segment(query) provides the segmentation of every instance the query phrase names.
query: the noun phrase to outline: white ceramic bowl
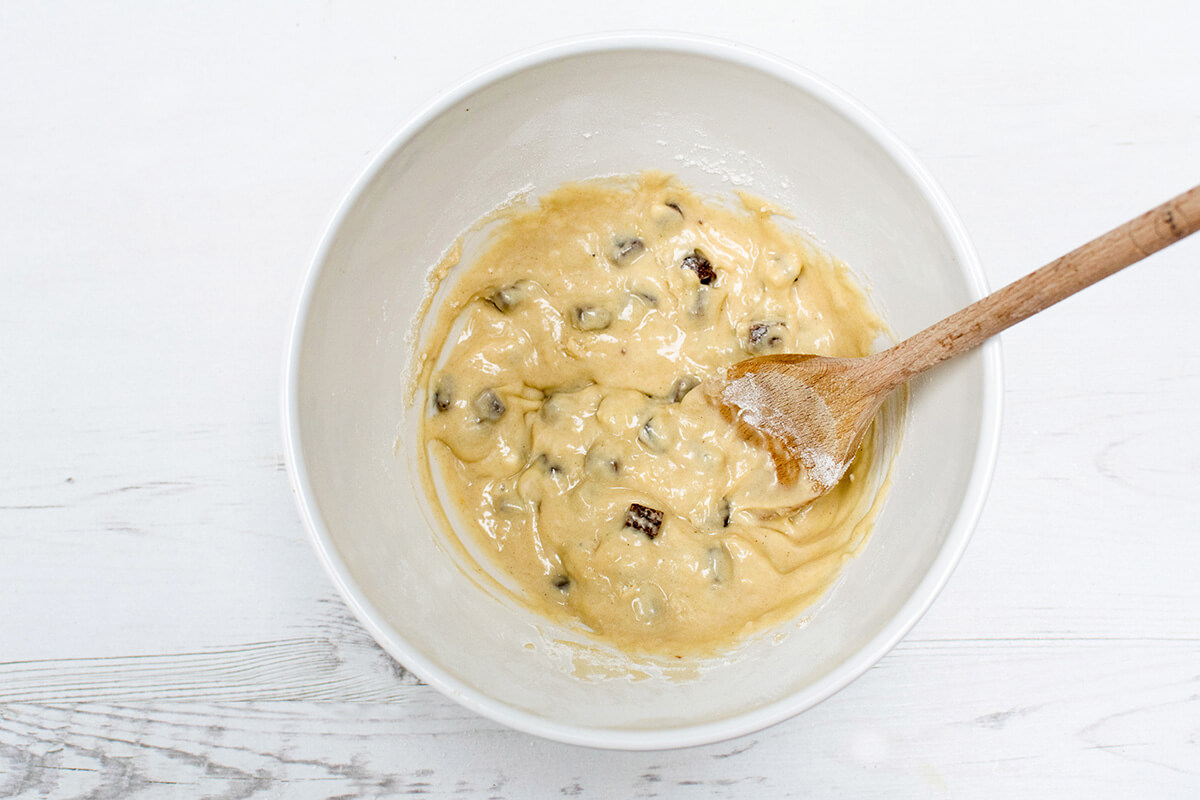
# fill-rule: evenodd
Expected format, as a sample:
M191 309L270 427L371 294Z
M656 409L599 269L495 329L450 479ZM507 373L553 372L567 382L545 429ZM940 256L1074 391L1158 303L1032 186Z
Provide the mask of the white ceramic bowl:
M401 129L352 189L324 236L304 285L289 349L284 400L286 451L303 518L327 571L351 609L385 649L419 677L471 709L510 726L556 740L602 747L641 749L693 745L745 734L791 716L836 693L881 657L913 626L949 577L981 511L998 444L1000 382L999 352L994 342L913 385L906 430L890 496L869 543L813 618L778 642L761 636L732 664L718 664L692 680L583 680L572 673L570 659L544 644L546 625L510 602L499 601L466 576L442 546L414 472L413 409L406 408L402 376L410 350L404 341L419 304L424 274L459 233L518 189L541 193L567 180L653 168L667 169L701 191L723 195L742 188L780 203L857 271L898 336L906 336L984 294L984 281L967 237L941 192L914 159L873 117L829 85L796 67L741 47L683 37L610 35L554 45L504 62L438 98Z

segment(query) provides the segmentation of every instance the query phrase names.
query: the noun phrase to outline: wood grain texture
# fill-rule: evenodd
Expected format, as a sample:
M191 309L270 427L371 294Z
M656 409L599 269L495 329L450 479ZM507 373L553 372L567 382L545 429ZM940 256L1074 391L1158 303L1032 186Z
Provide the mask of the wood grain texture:
M1134 13L1103 2L1081 16L1076 3L1019 0L987 14L971 3L768 2L739 7L675 0L550 8L519 0L480 23L473 7L443 4L214 4L201 10L140 1L116 11L98 6L0 5L0 508L0 798L288 797L1004 797L1196 797L1200 637L1200 356L1193 327L1200 279L1195 242L1181 243L1003 334L1006 368L1003 443L989 504L959 570L927 616L880 665L823 705L757 735L711 747L658 753L606 753L556 745L506 730L444 699L382 654L337 598L304 537L284 471L277 413L280 367L291 303L320 230L351 179L404 117L464 75L520 48L629 21L740 40L804 64L860 98L930 166L963 216L993 286L1000 286L1200 178L1200 99L1185 77L1200 71L1194 4L1153 0Z
M202 796L218 798L289 797L386 797L410 795L493 797L803 797L835 793L841 796L984 797L1017 791L1049 796L1069 793L1083 774L1096 783L1127 782L1154 796L1184 796L1199 777L1200 678L1193 669L1200 642L1061 641L1032 638L1024 640L908 641L853 687L803 717L736 741L682 751L623 753L593 751L537 740L480 719L424 687L409 686L385 703L253 702L6 704L0 710L0 792L19 799L45 796L115 798ZM1134 689L1132 661L1156 665L1156 680ZM1067 669L1091 676L1087 682L1064 680ZM974 782L986 764L988 782ZM938 694L934 706L916 700Z

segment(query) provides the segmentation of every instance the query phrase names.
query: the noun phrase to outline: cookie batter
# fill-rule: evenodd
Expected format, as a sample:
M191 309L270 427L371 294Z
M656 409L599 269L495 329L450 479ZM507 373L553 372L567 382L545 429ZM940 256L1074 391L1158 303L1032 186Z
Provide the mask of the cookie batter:
M437 317L420 383L427 402L422 430L422 454L442 476L444 500L457 506L468 536L521 588L525 602L546 616L581 622L592 634L629 652L674 655L718 649L819 599L863 541L878 492L864 478L877 455L872 433L836 490L811 502L811 486L781 487L768 453L742 441L704 396L704 381L738 360L769 353L794 352L864 356L885 329L842 264L773 222L779 210L745 196L740 210L706 203L663 173L636 176L568 184L543 197L535 207L506 212L477 258L464 266Z

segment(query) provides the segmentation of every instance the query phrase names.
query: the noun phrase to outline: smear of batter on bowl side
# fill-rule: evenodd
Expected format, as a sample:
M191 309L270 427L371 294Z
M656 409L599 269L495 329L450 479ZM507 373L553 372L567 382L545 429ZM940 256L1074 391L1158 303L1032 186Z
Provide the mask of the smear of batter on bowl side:
M769 353L800 352L842 356L864 356L886 330L843 264L774 221L779 209L744 195L739 209L704 201L666 174L649 173L568 184L545 195L535 206L505 209L477 257L459 267L422 355L419 390L426 403L421 426L421 455L442 479L444 501L454 505L465 529L448 533L470 538L519 588L525 603L550 618L582 624L593 636L634 654L678 655L717 651L810 605L828 589L864 540L878 505L880 482L865 479L880 455L874 430L836 490L814 500L807 490L779 486L769 454L739 438L697 387L738 360Z

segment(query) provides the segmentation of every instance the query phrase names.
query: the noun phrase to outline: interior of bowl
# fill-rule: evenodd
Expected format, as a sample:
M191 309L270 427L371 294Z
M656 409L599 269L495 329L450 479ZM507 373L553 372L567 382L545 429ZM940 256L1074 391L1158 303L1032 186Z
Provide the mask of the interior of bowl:
M871 127L821 85L771 62L728 51L718 58L694 46L579 47L508 66L491 82L479 81L450 96L402 133L364 181L331 232L311 278L298 326L292 369L293 456L314 537L336 583L381 644L422 677L471 706L509 724L558 739L608 746L662 746L694 743L748 730L802 709L828 695L866 668L914 622L952 567L973 522L962 510L980 499L979 473L991 467L987 439L994 416L994 354L974 354L946 366L912 387L904 441L887 504L864 552L847 567L842 581L807 623L782 637L760 637L737 658L683 680L653 675L581 678L573 659L553 647L553 627L484 591L447 556L413 468L412 410L405 395L406 336L420 303L426 271L469 225L518 190L538 194L569 180L655 168L668 171L702 192L728 197L739 188L775 201L862 278L897 336L905 336L972 300L980 289L967 243L919 177Z

